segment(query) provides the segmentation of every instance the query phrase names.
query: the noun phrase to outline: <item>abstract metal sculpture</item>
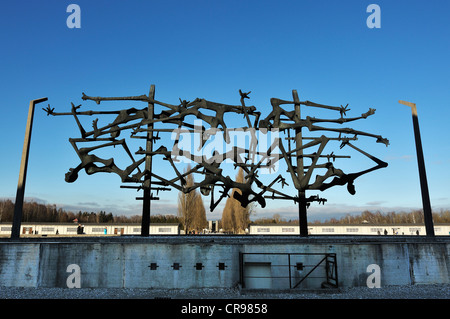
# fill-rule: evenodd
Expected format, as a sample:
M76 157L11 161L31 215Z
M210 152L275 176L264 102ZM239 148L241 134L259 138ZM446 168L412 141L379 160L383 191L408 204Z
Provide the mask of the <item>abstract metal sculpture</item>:
M262 207L266 207L266 199L290 199L299 205L300 236L307 236L307 221L306 210L312 202L324 203L326 199L315 196L305 197L306 190L324 190L337 185L347 185L348 192L355 194L354 180L364 174L388 166L386 163L356 147L350 142L357 140L357 136L361 135L376 138L377 143L389 144L388 140L380 136L348 128L329 128L316 125L319 123L332 123L341 124L367 118L375 113L375 109L370 109L359 117L345 118L349 108L324 105L306 101L300 101L296 90L292 91L293 101L271 98L272 110L268 116L260 120L261 113L257 111L255 106L246 106L245 101L251 92L246 93L239 90L241 105L228 105L197 98L193 102L179 99L180 103L175 105L155 100L155 88L152 84L149 95L118 97L94 97L83 94L81 99L94 101L98 104L107 101L138 101L147 103L147 107L142 109L131 108L114 111L79 111L80 105L76 106L72 103L71 113L57 113L49 106L43 110L52 116L67 115L73 116L78 126L81 137L68 139L82 162L77 167L70 168L64 179L68 182L74 182L83 168L88 175L100 172L107 172L119 175L123 183L134 183L139 185L122 185L121 187L143 190L145 196L136 198L143 200L142 236L148 236L150 217L150 201L160 199L153 196L152 191L165 191L174 188L185 193L199 188L202 194L211 196L210 211L214 210L223 198L227 197L230 189L237 188L242 192L235 192L234 196L244 207L255 201ZM199 148L203 148L211 136L223 134L225 144L231 146L230 130L224 118L225 114L243 114L248 126L242 130L252 135L249 148L232 145L232 149L222 153L216 149L212 154L196 154L194 150L181 148L180 139L184 133L198 134L200 139ZM335 167L331 160L350 157L336 154L323 154L325 146L331 141L341 141L340 149L347 145L375 162L374 166L365 170L348 174ZM276 188L280 183L282 188L288 184L282 174L270 178L270 182L264 184L258 174L262 168L269 169L284 162L298 195L293 195ZM115 163L114 158L102 158L93 154L97 150L117 146L122 147L132 162L126 168L119 168ZM341 117L334 119L321 119L313 117L300 118L300 105L337 111ZM243 183L236 182L224 174L222 164L227 160L232 160L235 168L242 167L246 174L246 179ZM114 121L104 126L99 126L97 117L92 123L92 130L86 131L80 121L78 116L108 115L115 115ZM156 155L169 162L175 174L173 178L152 172L152 160ZM256 150L259 142L255 133L261 134L278 133L287 134L287 151L283 143L283 139L279 137L275 138L267 149ZM124 130L131 130L130 138L146 139L146 149L140 147L133 155L125 139L118 139ZM163 145L153 151L153 144L160 140L159 133L170 133L175 136L171 151ZM337 132L339 136L302 137L302 128L307 128L310 132L319 131ZM175 164L182 158L195 162L195 166L188 171L182 174ZM187 188L185 177L189 174L200 174L202 180ZM315 169L324 169L325 173L312 180L312 175ZM79 144L91 142L102 143L96 146L79 148ZM187 119L187 117L202 121L200 127ZM215 200L214 195L217 190L222 194ZM295 137L290 137L290 130L295 130ZM304 159L309 159L312 163L305 165ZM315 152L303 153L315 147ZM326 159L326 163L319 163L319 159ZM160 113L155 113L156 106L160 109ZM302 140L312 140L304 144ZM156 125L165 125L158 129ZM136 161L135 156L141 156ZM144 137L138 133L145 133ZM292 148L292 141L296 142Z

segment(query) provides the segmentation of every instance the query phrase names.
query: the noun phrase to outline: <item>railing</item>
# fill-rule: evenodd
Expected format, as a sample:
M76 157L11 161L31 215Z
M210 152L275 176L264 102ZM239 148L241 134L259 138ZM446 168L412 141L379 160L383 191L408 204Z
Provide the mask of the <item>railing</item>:
M240 281L243 288L273 288L273 287L293 289L306 286L312 286L320 284L322 288L338 288L338 277L336 253L239 253Z

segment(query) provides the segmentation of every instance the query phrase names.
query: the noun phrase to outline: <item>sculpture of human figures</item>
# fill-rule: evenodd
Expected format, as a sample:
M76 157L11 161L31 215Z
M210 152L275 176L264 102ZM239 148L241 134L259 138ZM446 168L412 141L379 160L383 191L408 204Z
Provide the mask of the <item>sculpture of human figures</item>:
M171 104L159 101L146 95L121 97L94 97L83 94L81 99L94 101L98 104L104 101L127 101L142 102L154 105L161 109L150 117L149 108L137 109L133 107L114 111L80 111L81 105L76 106L72 103L71 112L57 113L49 106L43 110L52 116L65 115L73 116L79 129L81 137L68 139L82 162L77 166L70 169L65 178L67 182L74 182L83 168L88 175L103 172L114 173L120 176L122 182L140 184L138 188L142 188L147 178L154 178L161 186L169 186L186 193L198 188L204 196L211 196L211 211L233 188L240 189L234 196L244 207L254 201L263 207L267 204L265 198L280 199L288 199L298 202L298 198L276 188L275 184L288 185L280 174L274 178L265 186L257 175L262 167L271 167L279 160L284 161L294 186L298 191L313 190L323 191L333 186L346 185L350 194L355 194L355 179L369 172L386 167L386 163L356 147L349 141L357 139L359 135L375 138L378 143L389 145L389 141L381 136L349 128L319 127L318 123L342 124L368 118L376 112L373 108L357 117L347 118L348 106L330 106L307 101L297 102L275 98L270 99L272 110L265 118L260 119L261 114L254 106L245 106L250 93L239 90L240 105L229 105L198 98L191 101L179 99L180 104ZM225 116L225 114L243 114L251 135L251 140L248 148L232 146L231 150L224 153L215 151L210 157L198 156L186 150L178 150L178 139L170 152L164 144L155 151L140 149L134 154L141 157L136 161L124 138L118 139L123 131L130 130L132 138L145 138L155 144L159 138L158 134L171 131L168 127L174 124L178 129L185 128L192 130L196 126L187 120L193 118L201 120L208 127L202 126L202 141L199 147L203 147L208 136L217 132L224 132L224 140L227 144L231 143ZM282 138L278 139L264 151L256 151L258 143L256 130L267 132L272 129L283 132L305 128L312 132L339 133L339 137L329 137L322 134L309 142L291 147L290 140L286 151ZM349 156L323 153L330 141L341 141L341 148L348 146L375 162L375 166L356 172L347 174L333 164L336 158L345 158ZM147 157L161 156L169 162L177 177L172 178L141 168ZM302 120L292 106L303 105L339 112L339 117L332 119L323 119L308 116ZM96 150L109 148L120 146L131 160L131 164L124 168L119 168L115 163L113 158L102 158L94 154ZM230 159L236 167L242 167L247 176L245 182L239 183L224 175L221 166L225 159ZM92 122L92 131L87 131L82 125L79 116L116 115L111 123L101 126L97 117ZM195 167L183 174L176 168L175 161L179 155L197 163ZM312 164L304 166L305 170L300 177L294 164L299 150L305 152L300 159L309 158ZM201 181L187 188L184 176L189 173L202 175ZM309 203L315 201L323 204L326 200L317 196L311 196L305 201ZM79 143L97 142L101 144L95 146L79 148ZM315 169L325 169L325 173L312 179ZM222 194L218 200L214 200L214 189L222 189ZM137 135L142 132L149 134L145 137ZM154 128L156 124L166 126L162 128ZM213 115L206 114L206 110L213 111ZM327 162L318 162L325 157ZM354 135L349 137L343 134ZM250 117L254 118L253 124Z

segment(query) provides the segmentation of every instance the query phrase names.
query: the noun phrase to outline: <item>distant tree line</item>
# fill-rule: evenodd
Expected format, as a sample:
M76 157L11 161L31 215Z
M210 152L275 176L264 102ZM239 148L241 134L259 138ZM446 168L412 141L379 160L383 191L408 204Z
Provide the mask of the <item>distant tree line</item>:
M424 224L424 217L423 210L414 210L410 212L395 212L381 213L379 210L374 213L367 210L358 215L352 215L348 214L340 219L332 218L323 223L340 224L360 224L364 223L377 224ZM433 212L433 223L450 223L450 210L442 210L439 212Z
M75 213L58 207L54 204L42 204L33 201L24 203L22 222L72 223L75 219L79 223L141 223L141 215L130 216L116 215L104 211L94 212L79 211ZM348 214L340 218L332 218L321 222L316 220L310 224L362 224L366 223L373 224L424 224L423 210L414 210L410 212L393 212L383 213L379 211L373 212L367 210L358 215ZM231 233L242 233L249 224L272 224L285 223L298 225L298 219L288 220L277 213L270 218L260 218L250 221L251 208L242 209L239 203L230 196L225 206L222 218L219 222L219 228ZM200 199L200 194L196 194L193 200L196 204L194 209L183 211L184 199L179 199L179 215L151 215L151 223L179 223L183 229L200 231L207 226L205 210ZM14 204L10 199L0 200L0 223L13 222ZM450 223L450 210L442 210L438 212L433 212L433 220L434 224L443 223ZM238 173L237 180L241 178ZM188 203L190 198L186 197Z
M23 205L23 211L22 222L47 222L62 223L71 222L75 219L81 220L84 222L97 222L97 220L102 220L102 222L106 222L112 218L112 214L107 214L104 212L95 213L81 212L75 213L59 208L54 204L42 204L32 201L29 202L25 201ZM0 201L0 222L12 222L14 213L14 204L10 199Z
M286 224L298 225L299 224L298 219L293 219L295 220L290 219L288 220L285 218L281 217L281 215L277 213L276 213L271 217L266 217L255 219L256 220L252 221L252 224L277 224L281 223Z
M410 212L395 212L381 213L380 211L372 212L367 210L358 215L347 214L340 218L334 218L328 219L322 222L320 221L315 221L311 224L362 224L366 223L373 224L424 224L424 219L423 210L414 210ZM275 224L279 223L298 224L298 220L287 220L281 217L280 214L274 214L272 218L260 218L253 221L254 224ZM442 210L439 212L433 212L433 223L450 223L450 210Z
M75 221L76 219L78 223L141 223L141 216L138 215L128 216L121 215L117 216L113 215L111 212L107 213L105 211L93 212L79 211L75 213L71 211L64 210L63 208L57 208L55 204L42 204L32 201L28 202L24 202L22 222L38 222L61 223L70 223ZM14 204L11 200L7 199L5 200L0 200L0 222L12 222L14 213ZM178 223L180 222L178 217L173 215L155 215L151 217L151 223Z

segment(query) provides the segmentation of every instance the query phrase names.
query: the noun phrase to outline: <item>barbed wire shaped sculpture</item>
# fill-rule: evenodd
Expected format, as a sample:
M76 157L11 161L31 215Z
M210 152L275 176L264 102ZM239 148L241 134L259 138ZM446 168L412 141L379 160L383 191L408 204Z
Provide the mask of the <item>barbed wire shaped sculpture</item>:
M210 196L210 210L213 211L222 200L227 197L231 189L238 189L242 192L234 192L234 197L244 208L254 201L262 207L266 207L266 199L277 200L291 200L299 206L300 235L307 236L307 217L306 210L312 202L325 203L326 199L315 196L305 197L306 190L325 190L334 186L346 186L350 194L355 195L354 180L365 174L389 165L352 144L361 136L375 138L376 142L389 146L389 141L381 136L348 128L335 128L318 126L319 123L342 124L368 118L376 112L371 108L359 117L347 118L348 106L329 106L307 101L300 101L296 90L292 91L293 100L271 99L272 112L263 118L255 106L247 106L245 102L251 92L239 92L241 105L231 105L214 102L199 98L190 101L179 99L180 104L170 104L155 99L155 86L151 85L149 95L114 97L95 97L82 94L83 100L97 103L115 101L147 103L146 107L141 109L131 108L109 111L80 111L81 105L72 105L70 112L58 113L49 105L44 111L53 116L73 116L80 132L80 137L68 139L80 159L80 164L66 172L65 181L71 183L76 181L82 169L89 175L104 172L117 174L123 183L122 188L130 188L143 191L143 197L136 198L143 201L141 236L149 236L150 202L160 199L153 194L174 189L187 193L199 188L203 196ZM340 148L350 147L374 162L374 166L358 172L346 173L334 165L335 159L351 157L346 155L324 154L324 148L332 141L340 142ZM312 117L300 118L300 105L338 112L339 117L331 120ZM97 153L117 146L124 151L130 163L125 167L119 167L114 158L102 158ZM231 162L235 168L241 167L245 173L245 182L237 182L224 172L224 166ZM172 178L152 168L152 161L159 158L168 162L174 174ZM232 116L243 115L248 126L240 128L229 127L224 119L227 114ZM129 138L146 140L145 149L141 146L133 153L123 135L124 131L129 131ZM275 166L285 164L288 174L265 174L264 180L260 177L261 170L275 171ZM304 128L311 132L320 131L337 134L337 136L301 137ZM86 130L79 118L83 116L97 117L92 121L92 129ZM171 133L171 142L153 149L164 133ZM189 134L198 139L197 147L182 147ZM249 145L233 145L237 135L249 137ZM115 120L103 126L99 124L99 117L113 116ZM185 177L190 174L198 175L193 186L187 186ZM194 163L191 169L183 172L176 166L180 163ZM314 171L320 169L326 171L322 175L318 174L312 179ZM210 147L209 141L215 138L215 147ZM297 193L292 195L291 181ZM224 147L218 147L220 138ZM90 144L94 142L94 146L79 147ZM205 147L209 147L210 152L204 152ZM306 166L305 159L311 163ZM261 138L265 139L265 143L261 143Z

